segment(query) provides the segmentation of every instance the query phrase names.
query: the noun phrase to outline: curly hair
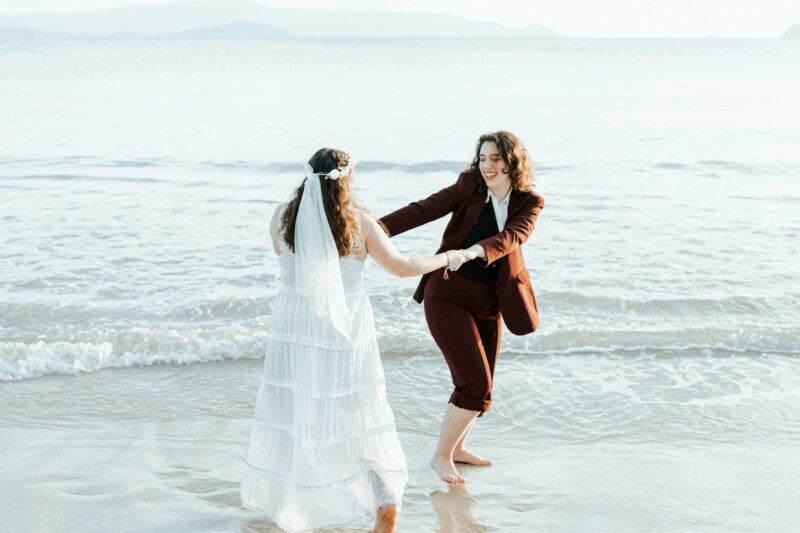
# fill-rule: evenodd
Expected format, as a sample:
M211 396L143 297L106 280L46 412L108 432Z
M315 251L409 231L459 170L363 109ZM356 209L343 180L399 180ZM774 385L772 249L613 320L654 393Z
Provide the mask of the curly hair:
M288 204L281 217L280 228L282 229L283 239L289 248L294 252L294 241L297 212L307 179L319 179L321 183L322 196L327 219L331 229L340 258L346 256L353 252L357 227L355 211L358 207L352 200L352 192L353 172L336 180L328 179L323 176L314 176L305 179L297 189ZM308 162L316 173L327 173L335 169L340 169L346 166L350 159L350 155L343 151L329 148L322 148L315 153Z
M496 144L503 160L508 168L512 189L524 192L532 190L534 185L534 164L521 140L512 133L505 131L498 131L481 135L476 146L475 156L469 167L476 176L481 176L479 165L480 161L480 152L482 145L486 142L492 142Z

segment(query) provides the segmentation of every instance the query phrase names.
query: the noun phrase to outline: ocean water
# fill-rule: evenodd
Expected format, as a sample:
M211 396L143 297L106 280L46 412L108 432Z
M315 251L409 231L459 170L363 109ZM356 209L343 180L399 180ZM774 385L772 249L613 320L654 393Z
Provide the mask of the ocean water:
M747 40L273 40L9 39L0 42L0 420L12 437L0 446L6 455L20 457L26 467L6 467L4 479L20 481L24 490L4 486L4 501L31 503L44 491L83 530L97 530L131 498L141 507L165 495L178 502L165 522L131 522L131 529L197 530L187 518L202 507L206 530L249 530L234 502L237 458L243 455L260 364L269 336L271 306L279 282L266 228L272 212L300 184L302 164L319 146L337 146L357 156L356 199L378 217L450 184L471 158L478 134L504 128L522 137L537 163L537 187L548 203L524 252L536 289L543 327L531 336L504 335L494 411L475 432L475 440L507 463L472 473L473 495L442 493L433 482L412 480L404 519L408 530L573 530L600 524L608 530L788 530L799 521L790 511L800 477L800 173L800 42ZM417 280L393 278L372 263L365 272L398 423L414 474L422 477L449 387L444 365L425 327L421 306L410 300ZM41 458L88 423L91 432L74 452L109 442L108 461L140 446L167 480L157 492L129 466L121 478L143 489L128 494L109 473L81 477L88 454L59 469ZM394 239L402 252L417 255L435 252L446 219ZM208 439L206 477L190 477L192 437ZM105 520L69 514L101 495L112 494ZM616 488L609 493L578 481L577 470ZM17 505L12 524L31 526L30 516ZM644 497L660 487L661 500ZM514 455L522 446L531 458Z

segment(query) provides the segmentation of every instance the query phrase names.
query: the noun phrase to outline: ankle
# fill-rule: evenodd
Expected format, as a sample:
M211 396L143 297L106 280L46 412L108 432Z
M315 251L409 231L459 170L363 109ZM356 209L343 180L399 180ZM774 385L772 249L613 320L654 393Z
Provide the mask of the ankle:
M395 530L395 526L398 515L397 505L391 504L379 506L375 526L372 530L373 533L393 533Z
M385 517L389 518L394 517L398 514L398 510L396 504L386 504L378 507L378 512L379 516Z
M433 458L447 461L448 460L452 460L453 456L453 452L448 452L436 450L438 451L434 452Z

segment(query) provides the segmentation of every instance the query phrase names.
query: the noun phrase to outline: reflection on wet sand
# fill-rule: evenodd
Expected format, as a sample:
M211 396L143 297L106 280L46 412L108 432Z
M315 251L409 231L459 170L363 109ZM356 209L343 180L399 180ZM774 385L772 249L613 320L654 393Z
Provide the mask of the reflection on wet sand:
M472 511L477 501L468 491L464 483L455 485L449 485L447 491L438 490L431 493L431 500L439 521L440 526L437 532L442 533L460 533L483 532L488 531L487 526L477 523L472 516Z

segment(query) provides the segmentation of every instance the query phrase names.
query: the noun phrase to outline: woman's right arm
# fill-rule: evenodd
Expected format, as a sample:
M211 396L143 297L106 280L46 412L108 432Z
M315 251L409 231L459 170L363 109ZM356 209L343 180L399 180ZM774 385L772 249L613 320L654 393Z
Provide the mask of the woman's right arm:
M407 277L421 275L448 266L448 257L447 252L425 257L407 257L400 253L374 218L364 212L361 225L364 240L368 254L385 270L391 274L401 277ZM460 253L451 253L450 262L453 270L457 270L465 260Z

